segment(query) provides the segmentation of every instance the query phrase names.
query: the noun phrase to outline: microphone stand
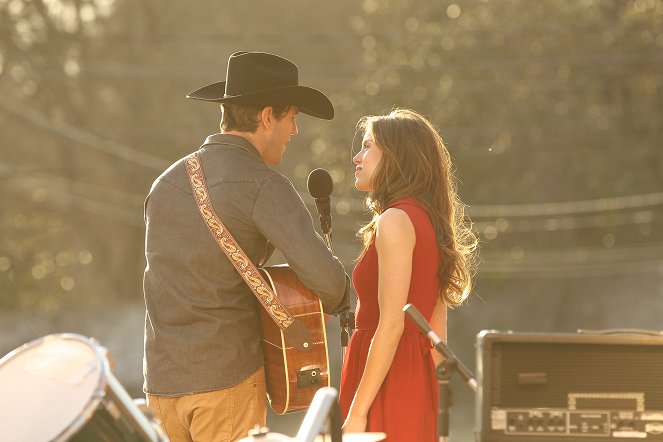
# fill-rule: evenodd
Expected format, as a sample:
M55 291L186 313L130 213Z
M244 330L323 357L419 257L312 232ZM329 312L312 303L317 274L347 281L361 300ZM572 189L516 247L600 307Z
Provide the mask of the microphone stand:
M325 198L314 198L319 213L321 229L323 234L323 238L327 247L333 255L331 216L329 208L330 200L329 196ZM339 315L340 335L340 339L342 351L342 361L345 361L347 349L354 324L354 315L351 315L350 309L347 311L343 312ZM320 208L325 207L326 205L326 210Z
M354 326L353 315L350 314L353 313L349 310L340 314L339 319L339 324L341 329L340 336L342 352L342 361L345 361L347 349L349 343L349 339L353 331Z
M432 342L436 350L443 355L445 359L436 368L436 377L440 388L439 393L439 400L440 404L439 415L439 421L440 426L439 430L440 442L448 442L449 432L449 410L453 403L453 398L450 383L450 379L454 373L459 373L468 386L476 393L478 386L477 382L473 375L448 347L437 335L429 324L415 307L411 304L406 304L403 309L407 315Z
M328 196L323 198L314 198L317 210L318 210L320 220L320 224L323 235L324 240L328 249L333 252L332 241L332 227L331 222L330 203L332 197Z

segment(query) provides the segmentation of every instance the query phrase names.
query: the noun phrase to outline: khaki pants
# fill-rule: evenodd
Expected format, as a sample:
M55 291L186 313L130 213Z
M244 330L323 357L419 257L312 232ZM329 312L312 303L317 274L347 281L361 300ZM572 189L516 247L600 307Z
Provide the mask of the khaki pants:
M261 368L237 386L221 390L175 397L147 395L147 404L161 423L171 442L235 442L247 436L248 431L257 425L266 426L266 392L264 368Z

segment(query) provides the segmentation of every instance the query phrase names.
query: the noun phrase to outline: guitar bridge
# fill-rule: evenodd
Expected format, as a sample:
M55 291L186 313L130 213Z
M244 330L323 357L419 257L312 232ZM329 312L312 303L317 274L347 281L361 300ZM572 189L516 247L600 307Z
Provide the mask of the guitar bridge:
M305 388L314 387L318 385L320 381L320 368L318 367L306 366L308 367L302 367L297 373L297 388Z

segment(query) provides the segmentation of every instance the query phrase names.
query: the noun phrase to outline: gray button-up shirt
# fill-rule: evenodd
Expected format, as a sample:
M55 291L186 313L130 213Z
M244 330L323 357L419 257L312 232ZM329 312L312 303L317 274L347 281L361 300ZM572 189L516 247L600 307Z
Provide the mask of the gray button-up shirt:
M144 391L151 394L175 396L226 388L237 384L263 365L258 316L259 305L254 295L215 241L204 223L192 194L184 162L181 158L156 179L145 202L146 239L145 248L147 264L144 275L144 291L146 307L145 334ZM210 135L199 151L213 208L252 262L264 262L277 247L303 283L319 296L327 313L334 313L347 307L346 275L342 265L329 251L314 228L310 213L288 179L265 164L252 144L243 137L226 134Z

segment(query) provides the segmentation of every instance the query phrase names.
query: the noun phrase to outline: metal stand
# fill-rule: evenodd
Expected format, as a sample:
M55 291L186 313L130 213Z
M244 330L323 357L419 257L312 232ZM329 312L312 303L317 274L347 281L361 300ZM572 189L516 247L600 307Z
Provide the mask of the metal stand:
M444 356L445 360L436 367L436 375L439 386L439 402L438 419L440 442L448 442L449 432L449 410L453 403L453 399L450 384L451 377L454 373L458 372L471 390L472 389L476 393L478 385L476 380L472 374L447 346L436 334L430 325L416 308L413 304L406 304L403 309L406 314L425 335L429 337L437 351Z
M340 340L342 352L342 362L345 360L347 349L349 342L349 338L352 334L354 327L354 313L351 311L347 311L339 314L340 336ZM328 249L333 253L331 222L331 218L326 218L321 215L320 217L321 227L323 231L323 238Z
M455 370L456 363L455 359L446 359L436 367L436 375L439 387L438 431L440 438L440 442L448 442L449 434L449 414L450 408L453 404L453 396L450 384L450 380Z
M436 342L433 340L434 345L436 350L442 354L446 359L436 367L436 375L439 386L439 402L438 419L440 442L448 442L449 434L449 410L453 403L453 396L450 384L450 380L454 373L458 372L465 381L469 388L476 392L477 390L477 382L470 371L461 363L443 341Z
M342 350L342 361L345 361L346 353L349 342L349 339L353 332L354 326L354 313L351 311L347 311L342 313L339 317L339 322L341 330L340 335L340 339Z

